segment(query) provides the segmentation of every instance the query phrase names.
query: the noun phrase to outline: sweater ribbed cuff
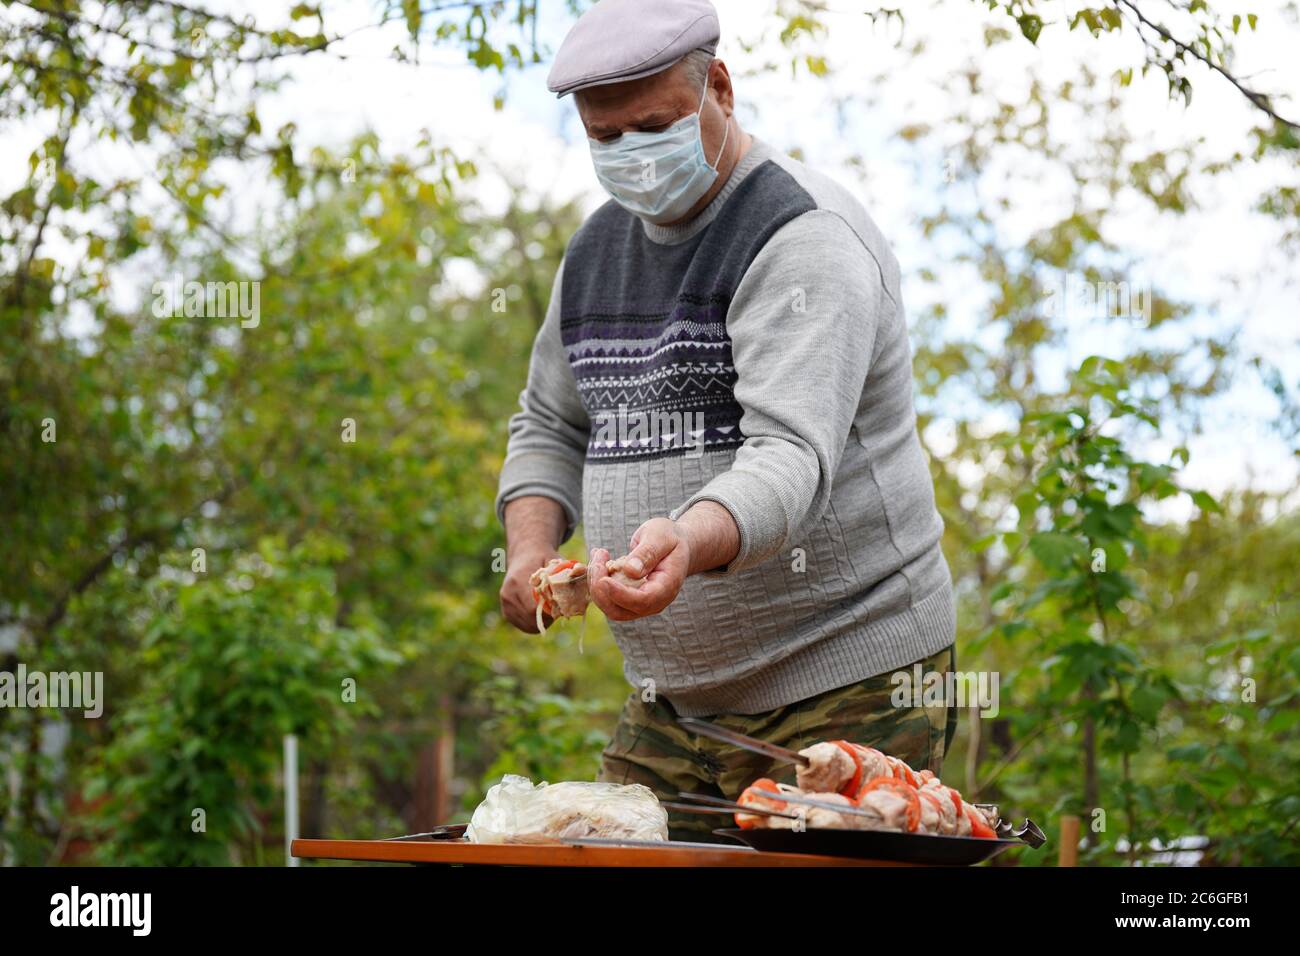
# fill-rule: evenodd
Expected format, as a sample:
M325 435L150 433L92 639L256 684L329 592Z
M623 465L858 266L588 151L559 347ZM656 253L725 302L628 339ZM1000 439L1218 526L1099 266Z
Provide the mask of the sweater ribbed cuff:
M775 489L760 477L750 472L731 470L718 475L669 516L675 521L699 501L714 501L730 513L739 530L739 551L728 566L704 573L714 575L723 575L753 567L775 553L788 536L789 528L783 504Z
M566 527L561 543L570 540L580 520L583 465L564 456L542 451L523 451L510 455L503 464L495 506L498 519L504 526L504 510L507 503L518 498L533 495L551 498L561 505L565 515Z

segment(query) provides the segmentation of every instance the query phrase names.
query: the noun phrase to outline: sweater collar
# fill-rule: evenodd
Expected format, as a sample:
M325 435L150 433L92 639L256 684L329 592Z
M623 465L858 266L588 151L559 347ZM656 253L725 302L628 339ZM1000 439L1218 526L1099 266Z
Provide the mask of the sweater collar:
M690 220L670 226L663 226L641 221L646 235L653 242L664 245L673 245L686 241L706 228L718 215L730 197L749 174L774 155L774 149L754 136L750 148L738 162L722 188L702 211Z

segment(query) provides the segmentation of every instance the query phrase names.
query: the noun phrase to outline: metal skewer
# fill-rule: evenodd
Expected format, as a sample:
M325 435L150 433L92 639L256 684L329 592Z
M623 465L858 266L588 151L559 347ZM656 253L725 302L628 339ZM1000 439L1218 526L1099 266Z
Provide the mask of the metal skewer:
M811 762L809 758L789 749L760 740L696 718L678 717L678 723L685 728L703 736L724 742L789 763L809 766Z
M684 812L707 813L730 815L737 813L792 819L798 819L798 815L757 808L745 807L739 804L717 805L664 801L660 801L663 807Z
M792 794L755 789L751 791L757 795L780 801L829 810L841 814L867 817L878 823L883 823L882 817L876 812L852 806L844 806L812 799Z

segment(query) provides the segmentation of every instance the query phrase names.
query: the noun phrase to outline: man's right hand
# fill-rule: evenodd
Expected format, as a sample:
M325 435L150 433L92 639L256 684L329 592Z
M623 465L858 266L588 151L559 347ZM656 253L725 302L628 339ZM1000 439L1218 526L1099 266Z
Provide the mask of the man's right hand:
M529 582L533 573L559 555L553 548L534 551L526 551L510 557L504 581L499 594L502 613L510 623L526 633L538 633L536 618L537 603L533 596L532 586ZM553 621L547 614L542 619L548 628Z
M529 580L533 573L551 560L560 556L554 549L543 549L510 556L504 581L499 593L501 610L506 619L517 628L527 633L538 633L536 622L536 605ZM544 622L548 628L553 620L548 616L543 616Z
M502 613L511 624L527 633L537 633L536 605L529 580L533 573L555 558L560 557L557 548L562 539L566 524L562 506L554 500L543 496L523 496L508 503L504 510L507 545L507 571L499 594ZM548 628L552 619L543 617Z

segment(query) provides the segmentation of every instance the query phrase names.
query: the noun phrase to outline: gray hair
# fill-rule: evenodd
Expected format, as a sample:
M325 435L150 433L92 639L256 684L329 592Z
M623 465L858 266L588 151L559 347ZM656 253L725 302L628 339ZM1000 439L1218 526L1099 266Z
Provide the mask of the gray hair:
M669 70L658 75L667 76L675 72L685 78L692 88L702 94L704 86L707 80L710 66L716 57L706 50L700 49L689 53L672 66ZM579 90L575 95L575 100L581 112L585 90Z
M707 50L699 49L689 53L678 62L678 66L692 86L697 89L702 89L707 80L710 66L716 57Z

